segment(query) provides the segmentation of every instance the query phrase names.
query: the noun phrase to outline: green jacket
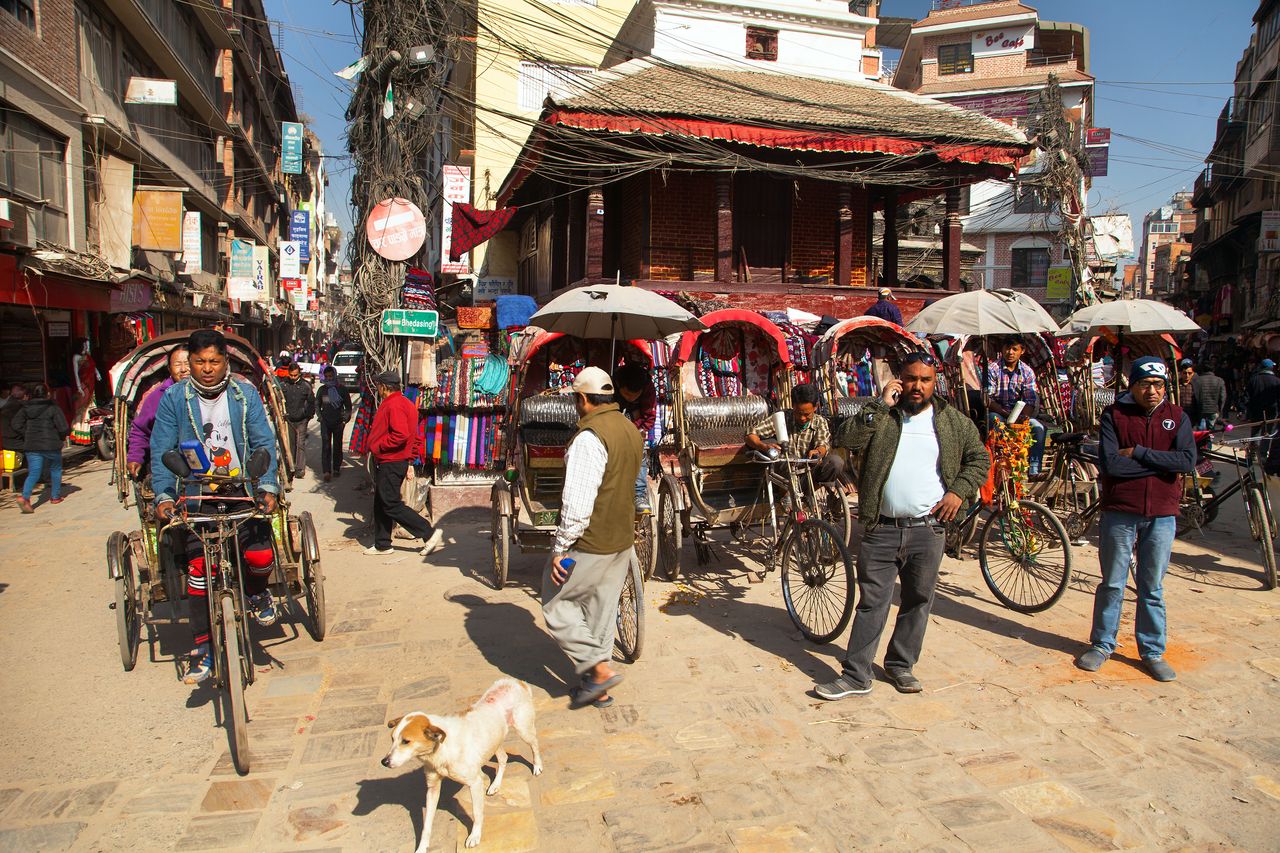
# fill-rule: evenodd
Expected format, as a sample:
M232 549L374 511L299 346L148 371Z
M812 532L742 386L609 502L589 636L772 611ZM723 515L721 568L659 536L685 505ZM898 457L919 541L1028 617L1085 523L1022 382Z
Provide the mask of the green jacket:
M835 444L848 448L852 458L859 460L859 517L868 531L879 523L882 492L897 451L902 425L901 409L888 407L881 400L876 400L845 421ZM973 498L987 479L991 462L989 455L972 420L936 395L932 401L934 409L934 426L939 445L939 471L944 488L967 501Z

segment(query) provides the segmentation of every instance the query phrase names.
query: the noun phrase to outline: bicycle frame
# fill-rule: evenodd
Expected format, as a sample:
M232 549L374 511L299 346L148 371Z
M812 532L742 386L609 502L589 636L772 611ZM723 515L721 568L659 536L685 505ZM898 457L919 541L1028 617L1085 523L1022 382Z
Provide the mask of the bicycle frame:
M779 457L774 460L757 453L754 461L767 467L760 491L768 502L770 534L767 547L767 566L770 571L776 568L779 555L778 545L782 540L789 526L799 520L802 514L818 517L816 492L812 477L812 466L820 461L812 458ZM779 523L775 486L784 489L783 516ZM779 473L779 468L785 469L785 473Z
M1258 451L1257 444L1264 439L1271 440L1270 435L1232 442L1230 446L1244 443L1246 450L1244 463L1242 466L1239 452L1225 453L1219 450L1207 449L1202 452L1202 457L1216 462L1232 464L1236 473L1236 480L1220 491L1215 491L1214 496L1205 503L1197 477L1192 492L1203 513L1207 515L1225 502L1238 492L1243 492L1247 512L1249 508L1251 486L1256 485L1262 487L1264 508L1268 515L1272 530L1275 530L1275 518L1265 487L1266 477L1265 472L1258 473L1262 466Z

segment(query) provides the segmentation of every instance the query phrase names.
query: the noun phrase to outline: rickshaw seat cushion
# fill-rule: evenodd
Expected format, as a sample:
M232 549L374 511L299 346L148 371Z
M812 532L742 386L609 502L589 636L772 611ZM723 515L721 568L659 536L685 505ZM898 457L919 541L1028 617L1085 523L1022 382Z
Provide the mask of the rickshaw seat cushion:
M745 439L748 430L769 412L767 401L760 397L696 398L687 400L683 411L688 437L696 452L696 463L703 467L718 467L737 462L747 462Z
M576 432L578 419L571 395L540 395L527 398L521 401L519 418L521 441L525 448L526 462L535 467L562 467L565 448Z
M528 397L521 401L520 408L519 422L522 427L533 425L548 427L559 427L563 429L576 430L579 416L575 407L573 395L540 395Z

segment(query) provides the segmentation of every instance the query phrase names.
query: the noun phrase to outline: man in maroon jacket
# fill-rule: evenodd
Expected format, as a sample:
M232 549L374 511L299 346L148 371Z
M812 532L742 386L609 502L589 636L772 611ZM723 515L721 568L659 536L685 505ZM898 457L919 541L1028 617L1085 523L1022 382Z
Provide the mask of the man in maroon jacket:
M1114 651L1131 559L1136 543L1136 643L1145 668L1158 681L1173 681L1177 675L1165 660L1166 626L1162 582L1169 563L1182 490L1182 475L1192 472L1197 457L1189 416L1167 399L1168 368L1161 358L1145 357L1135 361L1129 376L1129 390L1103 412L1100 425L1100 457L1102 500L1100 547L1101 581L1096 590L1090 648L1075 660L1078 668L1096 672Z
M364 552L371 555L384 555L394 553L391 546L392 522L397 523L424 542L421 553L426 557L443 544L443 532L405 504L401 496L401 488L413 459L423 454L417 407L401 393L402 380L396 371L387 371L375 377L376 389L381 401L373 420L368 438L368 447L375 461L374 480L374 544Z

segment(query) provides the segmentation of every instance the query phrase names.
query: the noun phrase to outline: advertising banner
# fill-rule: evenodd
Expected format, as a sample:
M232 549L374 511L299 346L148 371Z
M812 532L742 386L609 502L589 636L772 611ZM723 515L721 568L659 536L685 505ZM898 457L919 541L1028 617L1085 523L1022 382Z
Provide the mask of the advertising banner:
M279 245L279 273L281 278L296 279L300 277L300 251L299 244L295 241L280 240Z
M286 174L302 174L303 135L303 124L294 122L282 122L282 138L281 171Z
M443 199L442 256L441 273L465 274L470 272L469 259L465 256L456 262L449 261L447 257L448 248L451 244L452 230L453 202L470 202L471 167L446 165L443 168Z
M183 243L182 272L187 275L202 272L202 236L201 215L199 211L188 211L184 214L183 225Z
M254 282L254 242L242 240L232 240L231 249L230 272L228 280L228 298L243 301L256 301L258 297Z
M274 282L270 268L269 251L269 246L255 244L253 248L253 282L258 301L271 304L274 300Z
M291 212L289 224L289 240L299 243L300 247L300 259L302 263L310 263L310 210L296 210Z
M1065 301L1070 299L1073 279L1073 272L1071 266L1054 266L1049 268L1047 278L1046 301Z
M1280 211L1271 210L1261 212L1260 234L1257 248L1259 252L1280 252Z
M181 190L139 190L134 193L133 212L133 245L141 249L168 252L183 252L183 194Z

